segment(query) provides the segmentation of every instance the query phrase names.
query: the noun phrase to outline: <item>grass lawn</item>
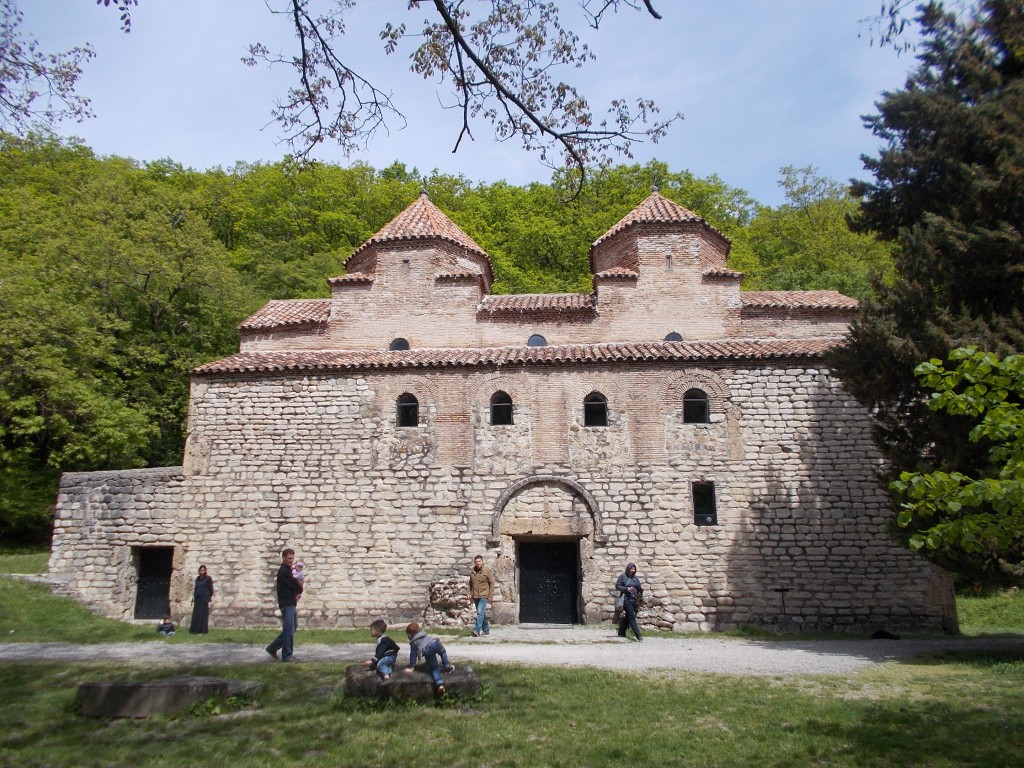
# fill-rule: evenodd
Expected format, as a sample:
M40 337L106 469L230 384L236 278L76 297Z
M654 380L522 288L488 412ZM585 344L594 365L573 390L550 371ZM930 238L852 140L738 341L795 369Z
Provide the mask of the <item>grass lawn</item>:
M0 578L0 642L70 642L85 643L122 642L157 639L155 620L141 624L121 622L94 614L70 598L52 595L46 585L9 578ZM168 643L225 642L268 644L278 633L280 628L252 629L231 629L211 627L209 635L188 635L187 626L173 636L162 640ZM302 628L303 641L310 644L359 643L370 645L371 639L367 629L325 630Z
M1015 589L982 596L958 596L957 604L961 633L970 636L1015 635L1024 634L1024 591Z
M128 665L28 663L8 664L0 672L0 723L0 765L37 766L201 766L205 768L260 766L602 766L914 766L1010 766L1024 763L1024 661L987 657L934 659L915 664L894 664L849 676L773 679L675 673L658 675L481 665L475 668L485 687L481 699L424 706L370 707L343 697L341 665L315 664L149 670ZM74 713L75 689L80 682L110 679L145 679L174 673L216 674L261 682L262 694L242 708L133 721L98 721Z
M0 548L0 573L27 574L43 574L48 570L49 550L15 548Z
M892 663L844 676L759 678L677 672L639 673L485 665L475 666L485 690L478 700L450 700L427 706L372 706L346 699L342 692L344 665L319 663L217 667L150 668L140 664L21 662L0 666L0 766L40 767L195 766L206 768L260 766L579 766L854 766L1024 766L1024 659L999 655L953 654L906 663ZM103 721L80 716L73 707L77 686L85 681L152 679L173 674L204 674L259 681L264 688L254 701L200 708L189 714L136 721ZM44 585L0 577L0 642L37 641L107 642L154 639L154 627L130 625L95 616L70 599L53 597ZM964 634L1024 634L1024 596L1014 591L986 597L963 597L957 600ZM167 642L268 642L278 630L214 630L202 639L181 632ZM303 630L306 643L370 642L366 631ZM0 553L0 572L13 572L10 564L31 553Z

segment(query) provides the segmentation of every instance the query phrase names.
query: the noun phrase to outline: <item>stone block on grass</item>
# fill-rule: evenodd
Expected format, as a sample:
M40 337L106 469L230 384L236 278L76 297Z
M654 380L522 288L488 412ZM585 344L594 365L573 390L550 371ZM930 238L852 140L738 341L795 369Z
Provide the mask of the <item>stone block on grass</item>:
M375 671L367 670L363 665L351 665L346 668L345 683L345 696L360 697L381 700L409 700L421 702L431 701L437 698L433 680L426 666L418 666L411 675L405 674L403 666L396 669L388 681L383 681ZM474 697L480 694L480 682L472 668L461 664L454 673L442 675L447 694Z
M145 718L159 714L174 714L188 709L198 703L212 699L222 701L239 694L256 695L262 686L255 682L196 676L174 676L146 682L130 681L119 681L84 683L78 686L76 705L79 712L88 716L106 718Z

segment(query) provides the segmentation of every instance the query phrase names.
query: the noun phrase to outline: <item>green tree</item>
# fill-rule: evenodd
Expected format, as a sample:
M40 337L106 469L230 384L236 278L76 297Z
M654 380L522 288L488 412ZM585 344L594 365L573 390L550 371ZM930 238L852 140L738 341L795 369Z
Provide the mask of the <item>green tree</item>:
M38 535L47 525L45 509L54 500L59 472L167 464L180 462L188 397L188 370L237 347L236 325L254 305L206 224L193 193L166 182L166 175L117 158L97 159L86 149L49 139L1 137L0 144L0 533Z
M877 440L893 471L959 471L969 475L986 475L990 458L985 447L969 440L970 424L961 418L927 408L927 395L911 372L920 360L945 359L953 348L973 345L1003 356L1019 351L1024 336L1022 319L1024 200L1024 5L1020 0L984 0L975 16L962 22L933 2L921 12L922 41L918 66L902 90L887 94L868 124L886 145L877 157L864 159L875 180L855 183L852 190L863 202L854 226L897 244L893 284L877 286L878 298L865 301L848 343L833 356L832 364L851 393L874 413Z
M753 290L809 290L830 289L860 299L873 295L872 280L888 281L892 266L891 246L866 233L856 233L850 230L846 220L857 212L858 204L848 191L833 180L818 175L813 167L796 168L788 166L781 169L780 185L785 190L786 202L776 208L762 207L749 225L740 234L734 248L733 267L745 273L744 289Z
M1019 581L1024 577L1024 381L1024 355L1011 355L1003 359L971 347L952 350L949 360L957 365L950 371L936 358L914 369L923 387L933 391L928 407L955 416L978 420L969 433L970 441L987 446L991 469L987 475L973 478L959 471L903 472L891 486L904 500L898 520L901 526L916 530L910 541L912 548L946 552L952 558L962 551L983 559L986 565L993 564Z

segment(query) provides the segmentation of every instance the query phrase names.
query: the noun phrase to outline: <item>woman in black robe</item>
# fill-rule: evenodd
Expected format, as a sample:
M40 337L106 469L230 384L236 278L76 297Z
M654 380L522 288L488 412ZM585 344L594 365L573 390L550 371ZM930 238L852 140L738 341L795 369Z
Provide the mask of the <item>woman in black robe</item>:
M212 578L207 573L206 565L200 565L195 582L193 597L193 609L189 634L204 634L208 633L209 615L209 606L214 594L214 587Z

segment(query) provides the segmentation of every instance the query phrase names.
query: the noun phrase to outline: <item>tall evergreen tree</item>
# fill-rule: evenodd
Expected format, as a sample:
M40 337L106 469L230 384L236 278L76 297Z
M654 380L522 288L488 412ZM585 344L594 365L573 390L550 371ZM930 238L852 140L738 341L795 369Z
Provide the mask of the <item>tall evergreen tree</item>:
M959 19L934 1L922 9L919 21L923 33L918 65L902 90L886 94L866 123L886 144L877 157L863 159L875 181L854 183L851 191L863 201L853 227L896 243L896 281L877 287L878 299L865 301L849 342L831 361L851 393L875 413L877 441L888 459L891 477L902 471L961 471L976 476L991 472L986 445L969 441L970 420L927 409L927 396L912 373L919 362L946 358L953 348L970 345L1003 355L1020 351L1024 340L1021 305L1024 289L1024 77L1024 2L1020 0L984 0L969 18ZM931 554L963 575L992 575L997 569L992 558L947 546Z

